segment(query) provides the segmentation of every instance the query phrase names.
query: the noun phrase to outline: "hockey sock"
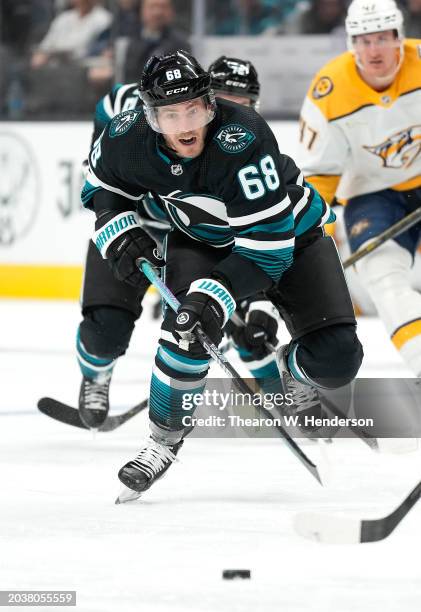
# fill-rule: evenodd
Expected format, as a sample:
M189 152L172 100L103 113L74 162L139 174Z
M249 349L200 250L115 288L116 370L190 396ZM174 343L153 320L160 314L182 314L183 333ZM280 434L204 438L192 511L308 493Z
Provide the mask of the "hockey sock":
M283 393L282 383L276 361L275 353L271 353L259 359L251 360L252 354L243 348L238 348L239 356L245 364L254 378L258 380L259 386L264 393Z
M150 406L149 415L151 420L157 424L171 430L180 430L184 428L183 418L192 415L196 408L195 397L203 392L206 382L206 378L209 365L209 359L195 359L179 349L172 350L161 345L157 352L151 381L150 394Z
M297 353L299 348L297 343L292 343L290 346L287 357L287 366L290 373L296 380L304 384L315 386L319 386L307 376L301 364L300 363L300 359Z
M111 373L116 362L117 361L98 357L89 353L85 348L80 338L80 334L78 330L76 343L77 355L77 360L83 376L92 380L97 380L104 376L106 376Z

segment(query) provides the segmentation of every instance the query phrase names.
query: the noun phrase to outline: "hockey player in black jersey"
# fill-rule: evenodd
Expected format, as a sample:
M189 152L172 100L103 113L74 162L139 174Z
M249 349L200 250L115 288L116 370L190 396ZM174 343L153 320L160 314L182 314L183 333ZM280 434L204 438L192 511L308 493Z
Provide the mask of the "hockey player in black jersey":
M77 332L77 357L83 376L79 396L79 409L82 420L88 427L99 428L106 418L109 408L109 389L112 372L118 357L124 353L129 344L135 321L141 314L143 297L148 285L145 280L139 287L132 287L115 279L107 264L101 257L94 244L90 241L86 260L82 298L83 319ZM263 295L256 295L250 300L244 301L240 313L246 323L246 327L230 324L226 330L233 338L240 357L255 378L260 379L264 392L281 392L275 356L264 343L276 344L279 315L271 303ZM255 108L259 106L260 86L256 70L251 62L237 58L222 56L208 67L215 96ZM98 102L95 112L92 142L96 141L110 120L119 113L141 107L138 82L116 86ZM142 201L149 215L142 217L142 224L160 245L170 228L164 211L160 212L157 194L148 193Z
M94 243L90 241L86 257L81 301L83 319L78 328L76 342L77 359L82 373L82 379L79 395L79 412L82 420L87 427L97 429L104 423L109 410L109 389L114 367L118 358L127 351L136 320L141 316L143 298L149 286L149 282L145 279L135 286L117 280L109 267L101 257ZM118 114L141 106L137 82L116 86L97 103L95 111L92 143L95 143L110 120ZM144 226L157 242L161 243L171 227L162 213L161 218L145 219ZM146 199L149 207L154 207L154 194L147 194ZM88 171L88 160L83 165Z
M142 447L137 457L121 468L119 478L129 488L139 493L145 490L168 469L180 447L184 432L183 417L193 413L182 408L182 393L199 393L204 389L210 358L195 339L194 330L198 323L215 344L219 345L225 325L235 310L237 303L261 292L269 292L281 312L293 340L283 355L290 378L298 383L335 387L348 383L356 374L362 360L362 350L356 334L356 323L341 264L331 239L323 236L322 225L332 217L329 208L316 192L303 183L302 175L290 159L282 155L268 125L254 110L221 100L216 101L210 88L210 77L190 54L179 52L173 55L150 59L139 84L144 109L126 111L115 117L94 145L89 158L90 170L82 194L85 205L96 212L94 241L103 258L107 259L117 279L136 285L145 281L135 262L144 257L157 267L165 267L165 282L182 303L178 315L166 310L151 380L149 413L151 437ZM158 212L164 212L172 227L167 238L162 260L153 241L142 229L138 214L147 215L142 199L148 191L159 193ZM295 187L286 193L285 176L291 183L295 175Z

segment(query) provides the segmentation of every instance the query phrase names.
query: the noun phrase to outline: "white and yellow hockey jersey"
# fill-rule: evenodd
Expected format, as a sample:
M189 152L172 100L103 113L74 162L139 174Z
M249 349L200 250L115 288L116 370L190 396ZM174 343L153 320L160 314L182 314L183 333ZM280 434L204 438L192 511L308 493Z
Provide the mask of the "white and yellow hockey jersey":
M407 40L404 45L404 61L393 83L386 91L378 92L367 85L359 76L352 53L346 52L324 66L314 79L304 102L300 122L300 153L298 161L307 180L330 202L335 194L340 199L348 199L354 196L390 188L401 191L421 187L421 40Z

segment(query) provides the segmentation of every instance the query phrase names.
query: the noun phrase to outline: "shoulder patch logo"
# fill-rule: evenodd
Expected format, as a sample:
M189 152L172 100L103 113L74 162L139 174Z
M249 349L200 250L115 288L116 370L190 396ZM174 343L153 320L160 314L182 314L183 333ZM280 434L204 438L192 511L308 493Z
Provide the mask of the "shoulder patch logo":
M119 136L127 132L132 126L135 122L139 114L139 111L131 110L127 110L115 116L111 122L109 129L109 136L112 138Z
M313 89L312 93L312 97L317 100L326 96L331 93L334 87L332 81L329 77L323 76L318 80Z
M223 151L232 154L241 152L247 148L255 139L255 135L249 130L238 124L228 124L230 125L223 126L214 137L215 140Z

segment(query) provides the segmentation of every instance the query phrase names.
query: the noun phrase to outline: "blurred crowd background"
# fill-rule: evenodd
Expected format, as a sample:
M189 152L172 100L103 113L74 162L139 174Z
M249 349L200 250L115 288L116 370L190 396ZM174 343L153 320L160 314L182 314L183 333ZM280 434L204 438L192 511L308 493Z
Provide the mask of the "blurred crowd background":
M315 71L326 61L346 48L344 20L349 0L0 0L0 120L78 120L91 118L97 100L116 83L137 81L149 56L171 52L180 48L193 51L205 65L222 54L248 58L257 65L262 83L262 112L271 118L292 118L297 116L300 102ZM421 0L403 0L400 5L405 15L407 36L421 39Z

